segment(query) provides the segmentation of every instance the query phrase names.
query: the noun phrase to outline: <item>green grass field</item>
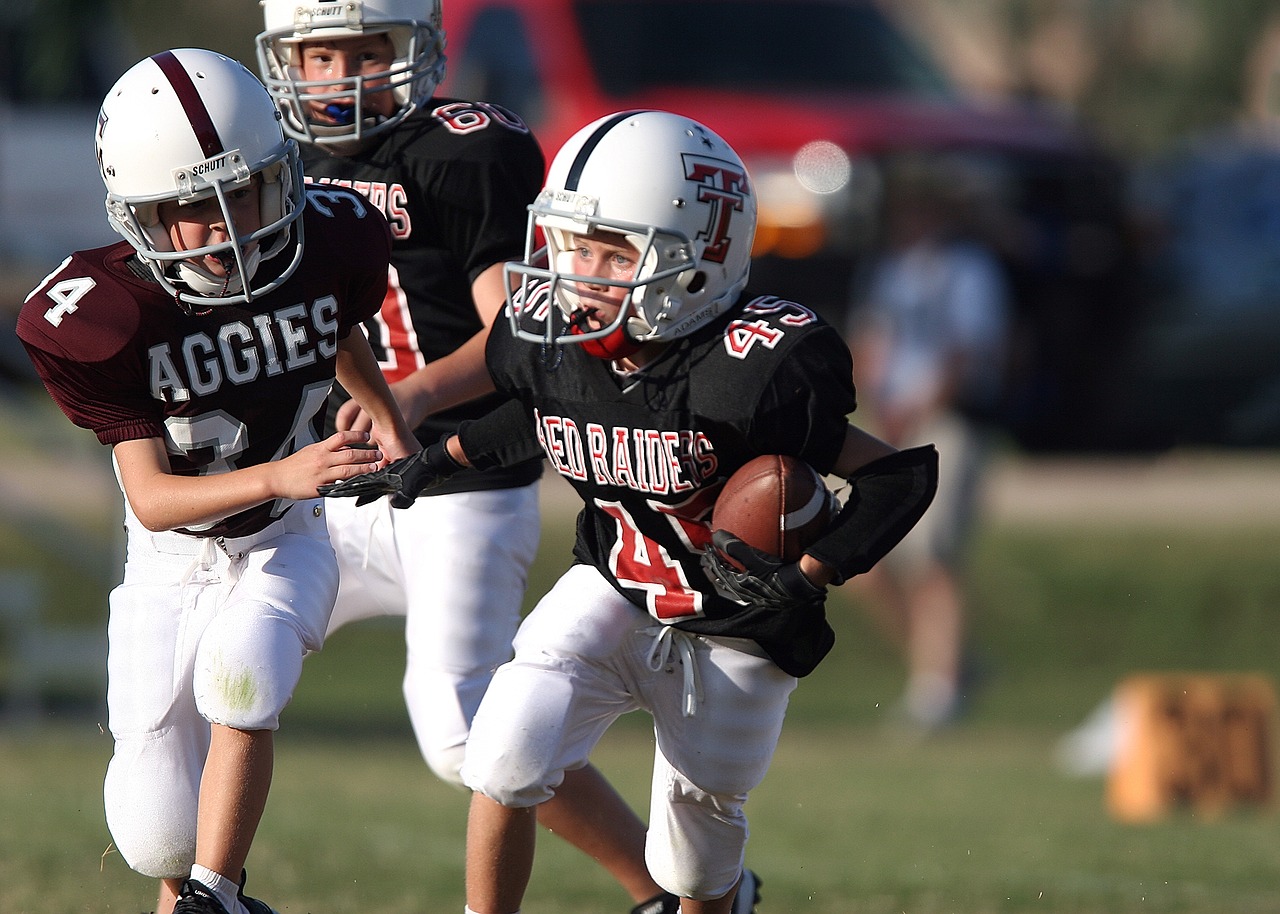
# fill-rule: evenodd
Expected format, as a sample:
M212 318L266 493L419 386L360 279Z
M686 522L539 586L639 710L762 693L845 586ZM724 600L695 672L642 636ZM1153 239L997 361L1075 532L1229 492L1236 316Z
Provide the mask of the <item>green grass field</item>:
M845 592L831 602L839 639L834 654L798 690L772 771L747 805L753 829L747 859L765 880L762 914L982 914L1007 911L1046 914L1274 912L1280 908L1280 824L1265 810L1240 810L1210 821L1184 810L1150 826L1119 825L1105 813L1103 779L1068 777L1055 765L1055 747L1126 674L1136 670L1244 670L1280 674L1277 610L1280 604L1280 520L1273 526L1191 532L1107 523L1058 528L1004 525L987 530L975 557L975 621L985 680L963 725L925 742L910 742L886 727L887 707L901 688L899 668L890 651ZM342 631L309 664L278 739L276 784L249 866L251 891L287 914L461 913L464 796L434 781L421 763L405 720L398 684L404 658L399 625L377 622ZM111 749L96 695L60 695L40 726L8 722L0 732L0 911L10 914L147 911L154 889L111 852L101 804L101 776ZM524 914L624 914L630 903L603 874L553 837L544 835ZM596 760L638 808L646 808L651 744L644 717L623 719L601 746ZM51 587L63 620L92 620L102 607L99 581L59 570ZM567 554L566 531L549 529L531 590L538 593L558 573ZM38 566L47 557L38 542L0 526L0 542L12 559Z

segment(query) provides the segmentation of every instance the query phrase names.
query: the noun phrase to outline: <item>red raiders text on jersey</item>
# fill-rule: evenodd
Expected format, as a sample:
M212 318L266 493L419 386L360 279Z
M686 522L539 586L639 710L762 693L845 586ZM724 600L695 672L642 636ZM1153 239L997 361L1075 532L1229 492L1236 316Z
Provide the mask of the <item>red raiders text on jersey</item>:
M749 460L764 453L788 453L827 473L845 441L848 414L856 408L851 357L839 333L811 310L785 299L764 296L735 306L717 320L674 342L642 371L623 378L606 362L572 345L561 346L558 362L546 358L539 344L518 340L508 325L489 336L487 359L497 385L523 403L550 465L574 487L584 501L574 556L595 566L624 595L655 618L691 631L754 638L786 671L803 676L829 648L833 636L820 609L796 615L754 612L719 595L701 568L700 557L709 536L710 510L725 479ZM521 318L536 321L535 308Z

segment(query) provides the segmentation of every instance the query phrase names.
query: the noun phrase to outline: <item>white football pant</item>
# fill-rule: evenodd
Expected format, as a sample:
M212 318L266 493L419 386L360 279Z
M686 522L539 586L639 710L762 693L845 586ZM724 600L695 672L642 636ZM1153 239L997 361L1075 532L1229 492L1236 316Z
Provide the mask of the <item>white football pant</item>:
M307 651L320 650L338 586L338 571L323 519L323 501L297 502L285 516L256 535L222 542L170 532L146 531L126 506L127 553L123 581L110 594L107 702L115 749L107 770L104 793L107 822L116 846L132 869L156 878L182 878L194 863L199 785L210 741L210 721L241 730L278 729L280 714L293 695Z
M330 499L327 522L340 567L340 590L329 628L330 633L351 622L378 616L405 616L406 666L403 688L410 719L423 756L433 771L446 782L461 786L459 771L472 719L495 669L511 657L511 642L519 623L529 568L536 555L540 531L538 483L522 487L419 497L410 508L392 509L386 497L357 508L351 498Z
M741 874L748 827L743 807L749 792L764 778L779 737L789 697L798 682L765 657L752 641L694 636L660 624L624 598L592 566L573 565L534 609L515 636L515 658L496 672L474 721L462 775L467 786L508 807L529 807L551 798L567 770L582 768L602 734L621 715L640 708L652 714L657 739L645 860L653 877L667 892L698 899L718 898L732 889Z

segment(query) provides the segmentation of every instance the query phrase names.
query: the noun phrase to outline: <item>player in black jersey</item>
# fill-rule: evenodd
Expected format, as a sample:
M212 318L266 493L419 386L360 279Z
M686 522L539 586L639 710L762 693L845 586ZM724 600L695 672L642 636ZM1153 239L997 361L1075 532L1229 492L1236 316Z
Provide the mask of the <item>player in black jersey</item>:
M162 880L156 914L271 914L267 903L243 895L243 868L268 797L275 731L309 652L321 649L339 578L316 486L419 450L358 327L381 303L390 244L385 220L360 197L345 190L304 188L297 144L283 136L274 104L255 75L230 58L201 49L177 49L147 57L119 78L100 108L96 142L110 222L123 241L71 255L27 297L16 329L46 387L69 419L109 446L123 496L127 548L122 581L110 594L107 704L114 747L104 786L105 813L115 846L133 870ZM318 441L314 429L336 376L376 415L377 450L352 448L370 441L367 432L343 431Z
M755 191L740 158L720 137L688 118L662 111L622 112L587 125L558 152L530 215L525 263L509 267L515 285L508 304L509 329L496 328L488 340L487 362L498 388L513 401L413 456L367 478L330 486L328 493L371 497L390 491L397 505L411 502L465 465L484 470L542 453L583 499L572 566L520 626L514 659L497 671L473 724L462 775L473 794L468 833L467 909L478 914L511 914L519 909L532 865L535 809L555 795L562 775L582 765L609 724L632 709L651 713L657 737L646 859L657 881L680 899L681 914L732 914L735 886L754 880L742 864L748 830L742 804L767 771L792 689L822 660L835 638L823 611L826 586L870 569L921 517L936 490L937 455L931 445L900 452L847 422L856 404L850 355L839 333L802 304L773 296L742 301L756 221ZM846 477L850 489L828 531L796 563L783 563L708 525L711 509L724 480L753 457L777 453L801 457L821 473ZM534 250L538 232L546 237L546 251Z
M301 142L307 179L357 190L385 213L393 238L387 293L381 309L363 325L401 408L424 445L502 403L484 366L484 340L505 302L504 262L522 256L527 206L541 186L546 160L528 128L516 115L490 104L432 97L444 71L444 37L438 0L367 0L360 4L266 0L258 53L262 74L282 113L286 132ZM329 632L353 621L379 615L404 615L407 648L404 695L421 751L436 775L456 785L470 723L494 669L508 659L540 530L537 485L542 465L537 456L491 473L459 473L439 497L394 513L385 500L371 504L335 503L327 521L343 574ZM643 865L643 824L591 766L572 773L559 799L542 810L543 824L577 844L584 842L636 901L659 892ZM354 403L335 399L329 416L336 429L365 429L369 422Z

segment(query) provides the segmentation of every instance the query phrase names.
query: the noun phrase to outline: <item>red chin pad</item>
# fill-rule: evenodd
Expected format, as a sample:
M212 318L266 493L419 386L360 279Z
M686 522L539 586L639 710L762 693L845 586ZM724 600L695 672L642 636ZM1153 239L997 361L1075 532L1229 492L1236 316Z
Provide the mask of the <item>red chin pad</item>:
M626 333L624 327L620 326L615 331L600 338L585 341L580 345L591 356L603 359L614 360L626 358L634 354L642 347L641 343L630 338ZM582 335L585 331L575 324L571 324L570 329L571 335Z

